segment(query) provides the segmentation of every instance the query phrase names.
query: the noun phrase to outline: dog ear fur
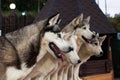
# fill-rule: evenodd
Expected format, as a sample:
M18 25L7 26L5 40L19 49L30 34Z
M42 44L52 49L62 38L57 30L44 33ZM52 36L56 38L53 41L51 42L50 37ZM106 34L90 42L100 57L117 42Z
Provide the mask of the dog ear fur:
M89 24L90 20L90 16L87 17L87 18L83 20L83 23L88 24Z
M61 20L59 20L59 15L61 14L58 14L48 19L48 24L46 26L46 30L44 31L51 31L56 32L60 32L61 29L60 28L58 25L59 24Z
M77 25L81 23L83 19L83 13L77 17L76 18L72 20L72 25L76 26Z
M99 38L100 45L102 45L103 41L105 40L107 36L105 34L104 36L100 37Z
M50 26L54 25L58 22L59 16L61 14L57 14L57 15L53 17L49 20L49 24Z

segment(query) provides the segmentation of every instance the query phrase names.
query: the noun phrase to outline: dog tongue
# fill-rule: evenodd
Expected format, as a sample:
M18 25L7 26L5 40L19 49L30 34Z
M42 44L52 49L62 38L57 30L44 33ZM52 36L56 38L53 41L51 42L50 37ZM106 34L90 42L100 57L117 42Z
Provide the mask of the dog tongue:
M87 42L90 43L91 43L91 39L87 39Z
M60 57L62 62L64 61L63 54L59 49L60 48L58 48L54 45L51 46L56 50L57 50L57 52Z
M64 61L63 54L64 53L60 52L58 54L61 58L62 63Z
M89 43L92 41L88 40L88 44Z

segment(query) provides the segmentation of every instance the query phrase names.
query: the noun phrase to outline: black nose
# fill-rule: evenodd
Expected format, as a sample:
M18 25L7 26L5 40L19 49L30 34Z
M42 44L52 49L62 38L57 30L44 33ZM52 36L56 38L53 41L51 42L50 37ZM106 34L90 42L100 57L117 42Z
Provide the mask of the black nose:
M79 63L82 61L78 60L78 64Z
M68 48L69 51L73 51L73 48L71 47Z
M103 52L99 52L101 53L96 57L100 57L103 56Z
M103 52L100 52L100 56L103 56Z
M95 38L95 35L92 35L92 38Z

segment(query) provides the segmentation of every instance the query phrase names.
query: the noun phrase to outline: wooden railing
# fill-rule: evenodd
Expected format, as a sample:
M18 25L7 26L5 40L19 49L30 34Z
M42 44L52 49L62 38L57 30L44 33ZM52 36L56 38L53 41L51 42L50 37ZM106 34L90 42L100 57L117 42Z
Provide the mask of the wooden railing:
M17 14L13 12L14 13L9 14L11 15L6 16L2 16L2 32L3 36L4 34L15 30L30 24L33 23L33 22L35 18L35 17L30 14L24 15L25 16L19 15L17 15Z

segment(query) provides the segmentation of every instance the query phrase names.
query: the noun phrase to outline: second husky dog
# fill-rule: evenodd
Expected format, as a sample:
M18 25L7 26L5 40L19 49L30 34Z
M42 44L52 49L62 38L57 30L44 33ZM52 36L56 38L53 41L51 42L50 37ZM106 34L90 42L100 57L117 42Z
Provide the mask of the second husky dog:
M79 42L79 45L78 46L80 45L80 48L79 48L80 49L79 51L78 54L81 60L81 64L86 61L85 60L87 61L89 59L89 57L91 57L92 55L95 55L97 53L99 55L102 52L101 46L103 41L104 41L105 38L105 36L102 38L102 41L99 41L101 39L101 37L97 39L97 38L95 38L96 35L95 35L95 33L93 32L91 33L91 31L89 31L89 29L90 27L89 27L89 20L90 20L90 17L87 18L87 19L83 19L83 14L82 14L76 18L71 22L63 29L63 31L73 31L74 30L75 31L75 36L77 34L77 36L79 36L79 39L78 39L79 41L78 41ZM72 72L71 74L69 74L70 75L68 80L77 80L76 78L77 78L75 75L77 75L78 76L79 68L77 68L77 70L74 70L74 67L72 67L73 65L69 66L68 65L66 66L67 68L65 68L66 69L65 72L64 71L62 72L63 74L66 73L66 75L68 75L67 73L67 70L69 69L69 70L72 70L68 72L69 73ZM86 36L91 34L92 39L89 39L88 37L85 37ZM92 55L86 55L86 53L88 52L88 53L94 53ZM93 46L96 41L99 44L95 46ZM94 40L93 42L95 42L91 44L91 40ZM88 45L88 46L84 47L85 44ZM74 76L72 75L73 73L76 73ZM66 80L68 77L62 80ZM85 51L85 52L81 52L81 49L82 51ZM84 56L84 60L83 60L83 56ZM83 55L83 56L80 56L80 55ZM96 39L95 41L94 39ZM96 50L95 48L97 48ZM89 49L89 51L87 49ZM87 50L87 51L85 51L85 50ZM75 78L73 79L73 77ZM80 79L78 78L78 80ZM83 35L84 35L84 38ZM100 42L100 45L99 42ZM72 71L75 71L75 72ZM88 47L86 48L86 47ZM84 49L86 49L84 50ZM84 54L85 53L85 55ZM86 55L86 57L85 56ZM68 67L70 67L68 68ZM70 78L70 77L72 77ZM89 46L89 47L88 46ZM92 52L93 51L93 52ZM86 53L85 52L86 52ZM81 58L82 58L82 59ZM68 66L68 67L67 67ZM76 68L75 69L76 69ZM60 71L61 72L61 71ZM78 72L77 72L78 71ZM65 76L65 75L64 75Z
M85 19L83 19L83 14L81 14L81 15L72 20L66 27L65 25L65 28L61 31L66 32L74 32L74 36L75 35L79 37L77 40L77 41L79 45L80 46L76 46L79 47L77 51L79 51L80 48L83 43L89 43L89 41L93 38L94 38L95 35L94 34L91 30L90 32L90 24L89 26L90 17L88 17ZM61 72L58 73L62 75L63 72L59 71ZM63 65L64 67L64 64Z

